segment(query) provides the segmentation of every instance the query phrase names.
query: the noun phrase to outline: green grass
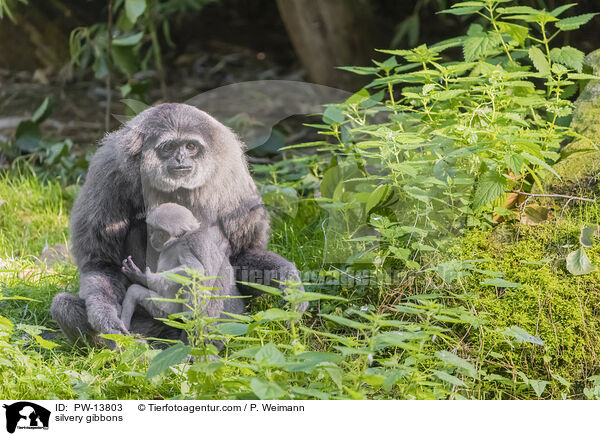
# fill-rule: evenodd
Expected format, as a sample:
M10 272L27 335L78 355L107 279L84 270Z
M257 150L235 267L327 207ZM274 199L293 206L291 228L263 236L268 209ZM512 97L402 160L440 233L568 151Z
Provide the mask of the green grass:
M71 205L69 200L65 199L61 186L57 183L50 183L44 184L34 177L22 176L13 177L5 174L0 177L0 199L5 202L0 207L0 255L4 260L9 259L34 258L40 255L44 247L60 243L65 243L68 238L68 231L69 213Z

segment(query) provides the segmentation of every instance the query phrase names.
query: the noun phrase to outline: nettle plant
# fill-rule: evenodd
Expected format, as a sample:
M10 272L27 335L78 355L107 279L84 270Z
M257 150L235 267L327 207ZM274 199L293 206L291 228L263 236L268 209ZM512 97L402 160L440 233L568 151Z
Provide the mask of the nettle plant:
M70 36L70 45L71 61L74 66L84 69L91 66L97 79L103 79L110 75L114 66L128 81L120 87L121 96L125 97L131 94L143 95L148 87L148 72L153 66L160 82L162 95L166 97L166 74L163 63L163 55L161 43L165 43L172 48L175 46L171 38L170 25L173 20L188 13L199 10L212 0L108 0L108 22L100 22L87 27L79 27L73 30Z
M76 155L72 152L73 144L71 139L57 140L44 136L41 127L42 123L50 116L52 109L52 102L46 97L30 118L21 121L17 127L13 136L4 141L0 140L0 151L10 160L12 169L26 169L44 181L53 177L66 183L79 180L84 175L89 163L89 155Z
M170 315L162 321L187 333L188 345L176 340L162 351L151 349L131 336L102 335L120 345L119 354L107 353L124 367L142 365L149 361L144 377L141 371L126 371L159 387L170 384L170 397L176 399L343 399L396 398L441 399L466 397L478 378L487 376L468 361L444 349L458 347L460 337L450 331L449 325L458 325L479 328L486 324L463 308L446 308L431 296L411 297L406 303L394 305L394 312L407 315L407 319L396 319L390 314L375 313L367 306L359 308L350 306L335 314L321 314L321 328L305 325L300 314L294 309L298 303L305 301L330 300L347 302L344 298L320 293L298 291L296 282L286 282L286 292L264 285L244 283L283 300L283 308L273 307L250 315L230 314L228 320L207 318L202 308L210 298L225 298L211 295L211 289L201 284L207 278L189 269L189 277L166 274L170 279L186 286L187 297L176 300L184 305L185 312ZM223 349L219 352L213 341L222 341Z
M335 140L321 144L336 155L321 184L322 201L338 211L360 225L371 225L378 229L390 246L380 263L389 255L415 268L416 253L438 248L441 240L471 226L484 227L492 223L493 215L514 215L504 206L511 191L528 192L536 186L543 192L543 180L560 158L559 151L562 140L581 137L568 127L573 105L571 101L582 82L597 77L583 72L584 53L570 46L552 47L552 43L561 32L577 29L597 15L590 14L561 18L575 3L547 11L525 6L511 6L510 0L479 0L458 3L440 13L475 16L478 20L470 26L466 34L431 46L423 45L410 50L379 50L392 56L370 67L343 67L357 74L375 76L371 83L343 103L329 106L323 114L324 124L315 125ZM448 61L444 53L462 51L464 61Z

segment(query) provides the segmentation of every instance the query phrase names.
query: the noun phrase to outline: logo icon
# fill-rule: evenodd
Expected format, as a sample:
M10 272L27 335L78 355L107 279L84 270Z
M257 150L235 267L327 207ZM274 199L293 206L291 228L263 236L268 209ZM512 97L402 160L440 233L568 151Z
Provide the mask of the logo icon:
M2 405L6 410L6 428L9 433L14 433L16 428L23 429L48 429L50 416L50 411L34 403L22 401L14 403L11 405Z

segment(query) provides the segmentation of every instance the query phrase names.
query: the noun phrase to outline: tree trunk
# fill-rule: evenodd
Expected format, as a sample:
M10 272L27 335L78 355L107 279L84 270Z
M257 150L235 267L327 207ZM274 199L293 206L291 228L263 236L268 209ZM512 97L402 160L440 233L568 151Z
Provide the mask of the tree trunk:
M337 69L336 66L367 65L373 56L377 41L374 18L367 0L277 0L278 7L289 36L310 80L320 84L337 87L352 91L361 85L365 78Z
M0 22L0 68L12 70L34 70L39 68L51 70L58 70L70 61L69 40L70 31L77 26L84 25L91 20L87 17L95 11L87 3L80 0L29 0L27 4L12 2L16 23L12 23L6 15ZM83 20L85 16L87 21Z

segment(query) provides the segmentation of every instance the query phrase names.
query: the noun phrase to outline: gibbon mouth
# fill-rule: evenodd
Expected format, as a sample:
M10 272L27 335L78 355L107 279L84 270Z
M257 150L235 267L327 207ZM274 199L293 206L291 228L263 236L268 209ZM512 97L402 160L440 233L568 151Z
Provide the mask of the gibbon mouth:
M192 170L192 166L176 166L169 168L169 172L179 175L186 174L190 173Z

